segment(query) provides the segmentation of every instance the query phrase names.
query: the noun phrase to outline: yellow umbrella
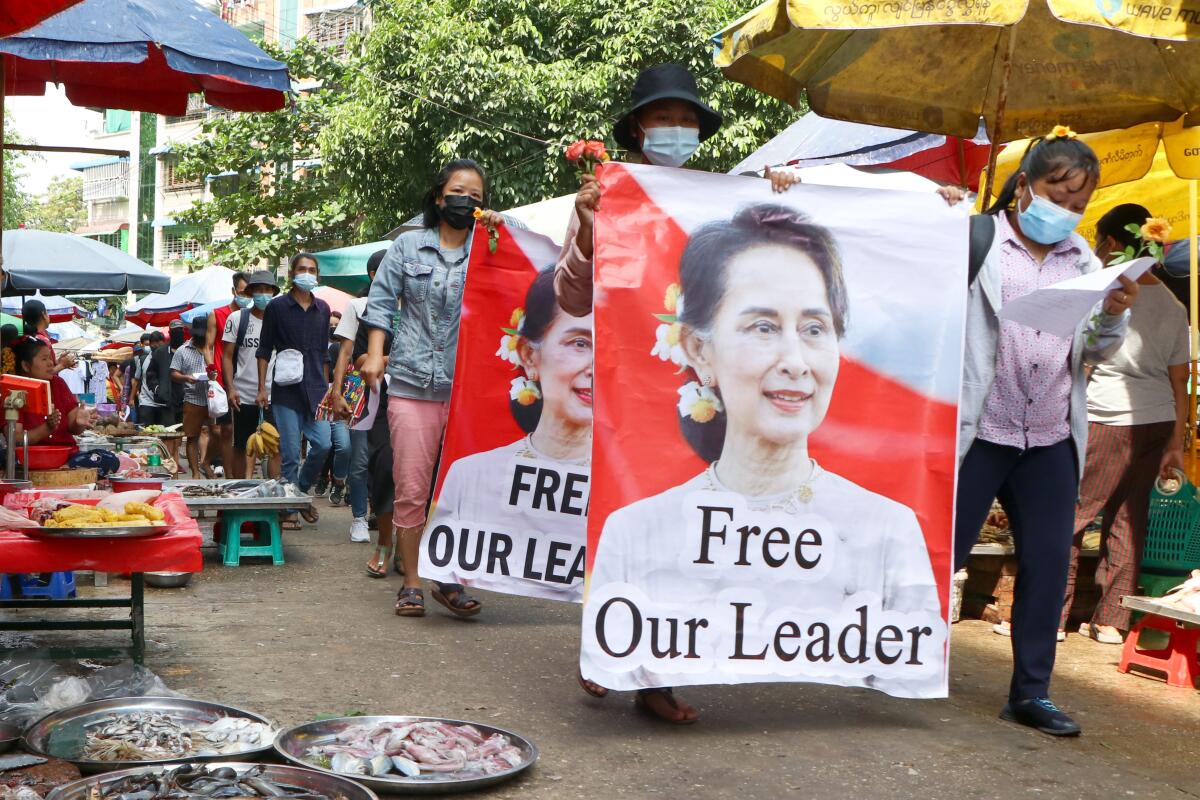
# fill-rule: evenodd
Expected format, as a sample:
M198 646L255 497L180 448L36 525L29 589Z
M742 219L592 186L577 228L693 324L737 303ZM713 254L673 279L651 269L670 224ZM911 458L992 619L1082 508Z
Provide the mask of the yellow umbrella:
M728 77L796 105L805 91L809 106L823 116L896 128L972 138L984 116L991 141L1040 135L1062 122L1081 132L1109 130L1152 121L1171 121L1200 108L1200 0L1158 0L1153 6L1121 0L769 0L716 35L714 61Z

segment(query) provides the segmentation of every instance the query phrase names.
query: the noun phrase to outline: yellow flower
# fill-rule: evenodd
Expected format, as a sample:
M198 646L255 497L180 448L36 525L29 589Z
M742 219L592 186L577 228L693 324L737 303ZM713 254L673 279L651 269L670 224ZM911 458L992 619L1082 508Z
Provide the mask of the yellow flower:
M699 423L706 423L711 421L715 418L717 411L715 404L711 401L706 399L700 399L693 404L690 409L690 415L693 420Z
M518 404L522 406L529 406L535 403L538 398L538 394L533 388L527 388L518 392L516 399Z
M681 340L682 327L680 323L677 322L670 325L666 333L666 340L668 345L673 347L679 344Z
M681 287L678 283L673 283L668 286L665 294L664 305L666 309L669 313L675 313L677 308L677 302L681 292Z
M1060 138L1075 139L1077 134L1067 126L1063 125L1056 125L1052 130L1049 136L1045 137L1048 139L1056 139Z
M525 315L525 310L522 308L515 308L510 317L509 327L513 329L518 329Z
M1142 226L1140 230L1141 239L1162 243L1168 241L1172 231L1172 227L1168 220L1161 218L1150 218Z
M476 208L473 212L473 217L477 220L482 218L484 213L482 209Z

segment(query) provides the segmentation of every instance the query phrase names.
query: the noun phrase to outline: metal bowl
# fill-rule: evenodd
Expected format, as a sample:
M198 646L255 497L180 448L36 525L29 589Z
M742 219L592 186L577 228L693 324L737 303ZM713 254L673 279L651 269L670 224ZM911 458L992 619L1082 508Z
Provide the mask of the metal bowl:
M90 702L58 711L42 718L29 727L23 738L25 748L35 754L58 758L72 762L84 773L91 774L151 765L199 761L255 760L271 750L270 745L239 753L210 756L188 756L140 761L98 761L83 759L83 752L86 728L102 718L115 714L137 712L159 712L200 725L210 723L222 717L241 717L276 727L270 721L256 714L221 704L184 698L162 697L124 697Z
M18 726L4 722L0 722L0 753L4 753L12 749L21 737L21 730Z
M147 585L159 588L181 588L185 586L189 583L193 573L189 572L148 572L143 574Z
M393 794L447 794L476 790L512 779L535 763L539 754L538 748L525 737L507 730L476 722L434 717L412 716L360 716L339 718L307 723L285 730L278 735L274 744L275 750L286 759L300 766L333 776L340 774L305 761L304 754L312 747L331 743L340 732L353 725L374 725L387 723L404 724L419 722L441 722L453 725L470 724L486 736L495 733L504 734L521 752L523 759L521 764L503 772L484 776L457 777L452 773L436 773L415 777L382 777L354 775L355 780L379 792Z
M345 778L324 774L314 770L282 765L233 762L217 762L206 766L218 767L225 766L234 768L240 773L255 767L262 768L262 778L299 787L339 800L378 800L377 795L369 789ZM47 796L45 800L87 800L89 791L93 785L102 786L132 775L164 772L172 767L158 766L123 770L75 781L56 788Z

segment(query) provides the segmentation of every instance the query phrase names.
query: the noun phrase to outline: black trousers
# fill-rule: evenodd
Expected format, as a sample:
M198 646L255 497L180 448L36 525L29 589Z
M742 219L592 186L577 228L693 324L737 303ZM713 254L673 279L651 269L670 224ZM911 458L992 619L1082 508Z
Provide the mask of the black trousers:
M1013 533L1018 566L1012 614L1012 645L1014 665L1009 700L1048 697L1057 644L1056 638L1069 567L1074 517L1078 491L1078 468L1073 442L1069 439L1050 446L1022 449L976 440L968 452L959 471L956 507L955 570L965 565L994 499L998 499L1008 516Z

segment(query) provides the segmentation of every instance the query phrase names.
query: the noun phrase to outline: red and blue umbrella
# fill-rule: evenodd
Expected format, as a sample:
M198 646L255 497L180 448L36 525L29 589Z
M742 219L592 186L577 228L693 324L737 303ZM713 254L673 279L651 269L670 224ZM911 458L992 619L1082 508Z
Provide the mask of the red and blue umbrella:
M44 95L46 83L62 83L69 100L75 105L133 110L180 116L186 112L189 94L203 93L207 103L236 111L273 111L284 107L291 83L285 65L269 56L238 31L189 0L85 0L21 32L0 39L0 52L3 56L5 94L13 95Z

